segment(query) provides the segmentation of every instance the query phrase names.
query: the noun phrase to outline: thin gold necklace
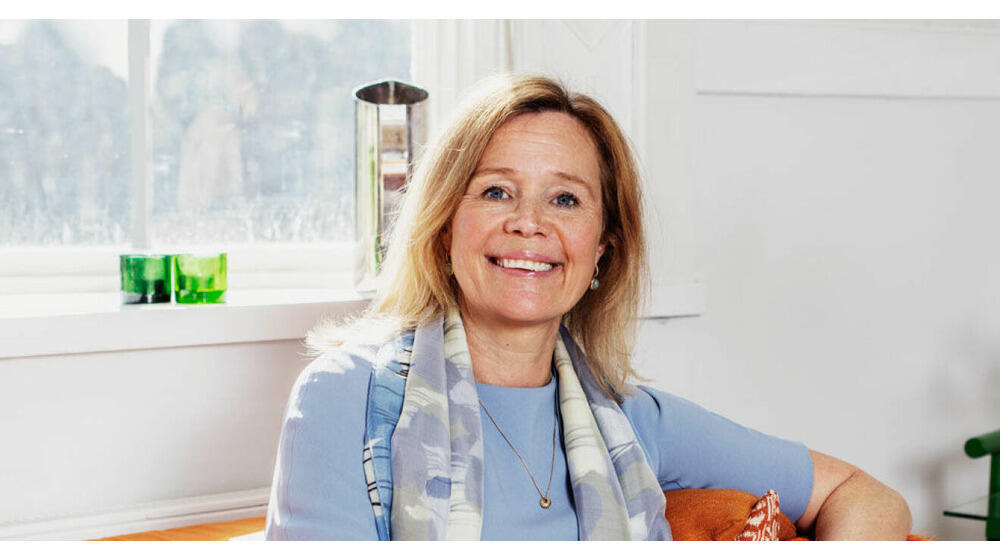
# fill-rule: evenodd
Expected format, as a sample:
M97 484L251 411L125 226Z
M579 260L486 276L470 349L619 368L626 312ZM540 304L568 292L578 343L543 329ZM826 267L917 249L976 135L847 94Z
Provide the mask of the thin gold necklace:
M552 456L552 462L550 468L550 474L547 488L544 494L541 491L524 459L496 422L483 403L480 398L478 400L483 410L503 438L518 457L526 471L532 483L535 487L540 496L539 505L544 509L550 508L551 501L548 495L550 491L553 477L555 460L556 440L556 430L558 422L557 412L558 400L554 406L554 412Z

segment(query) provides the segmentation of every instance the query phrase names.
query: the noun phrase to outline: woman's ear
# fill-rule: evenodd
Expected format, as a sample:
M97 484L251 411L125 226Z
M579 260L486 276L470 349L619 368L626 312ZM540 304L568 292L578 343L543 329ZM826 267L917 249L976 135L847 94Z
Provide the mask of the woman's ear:
M606 249L608 245L608 241L606 240L601 242L598 246L596 253L595 262L595 267L597 266Z
M444 226L441 231L439 238L444 249L446 253L450 252L451 238L450 223Z

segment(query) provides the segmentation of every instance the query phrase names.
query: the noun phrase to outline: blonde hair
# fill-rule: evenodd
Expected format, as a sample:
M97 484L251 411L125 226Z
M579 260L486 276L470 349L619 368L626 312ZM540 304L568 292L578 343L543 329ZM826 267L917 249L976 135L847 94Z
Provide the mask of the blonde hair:
M600 159L605 251L600 260L600 288L587 291L562 321L582 349L599 385L610 395L627 394L627 380L636 375L630 363L630 351L634 341L639 309L647 286L647 264L641 212L640 177L628 141L609 113L591 97L567 91L560 83L546 77L502 75L483 82L421 158L413 176L391 238L376 297L365 316L383 323L391 317L399 330L415 328L429 320L442 316L447 309L458 306L458 285L447 272L447 250L441 237L454 215L490 139L501 126L518 115L552 110L573 116L592 134ZM310 332L309 344L314 347L323 345L323 331Z

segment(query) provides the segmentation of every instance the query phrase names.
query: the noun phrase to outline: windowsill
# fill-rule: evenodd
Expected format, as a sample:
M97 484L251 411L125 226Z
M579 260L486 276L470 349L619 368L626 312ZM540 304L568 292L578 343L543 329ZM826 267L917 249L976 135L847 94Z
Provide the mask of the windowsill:
M230 290L225 304L188 305L168 304L122 305L118 292L42 295L41 294L0 295L0 358L82 353L300 339L323 317L341 317L361 311L368 301L368 297L351 290L313 290Z
M352 290L309 289L229 290L226 304L185 305L167 304L121 305L119 292L0 295L0 359L5 358L225 344L301 339L320 319L343 317L360 312L369 301L368 297ZM705 304L704 286L699 283L655 286L643 319L696 316L704 312Z

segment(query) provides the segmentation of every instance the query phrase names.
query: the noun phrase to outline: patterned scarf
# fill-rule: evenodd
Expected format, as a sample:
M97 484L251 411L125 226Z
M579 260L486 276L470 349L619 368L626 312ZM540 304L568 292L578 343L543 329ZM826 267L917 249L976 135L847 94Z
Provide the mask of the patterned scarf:
M410 361L401 412L391 438L391 509L389 517L392 540L480 540L483 502L483 433L476 389L461 316L453 309L443 321L416 330L410 348L396 347ZM564 330L557 342L554 355L565 448L581 540L669 540L670 530L664 517L664 496L627 418L615 401L600 390L571 338Z

